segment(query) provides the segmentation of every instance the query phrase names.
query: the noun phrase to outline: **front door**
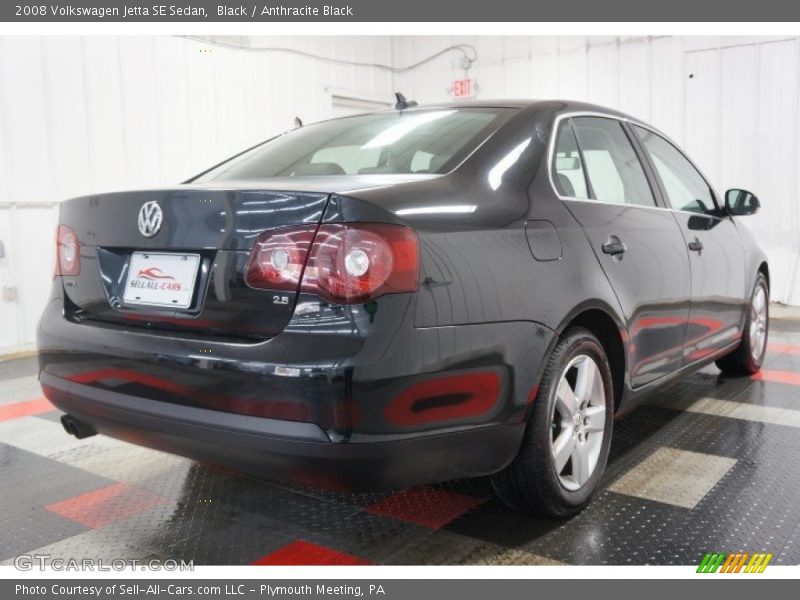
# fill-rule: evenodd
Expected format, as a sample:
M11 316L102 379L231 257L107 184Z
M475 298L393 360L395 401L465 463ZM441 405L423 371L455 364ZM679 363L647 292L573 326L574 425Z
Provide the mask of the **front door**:
M675 371L682 364L684 339L689 312L690 292L689 262L683 235L671 212L657 206L654 194L638 156L621 122L613 118L577 116L561 122L554 162L554 182L565 204L582 226L619 300L629 330L628 359L631 383L635 388Z
M722 217L718 203L711 188L702 175L678 148L663 137L645 128L634 126L632 128L646 150L663 191L665 198L682 230L690 259L692 300L685 345L685 362L693 362L710 355L737 340L741 334L746 305L743 300L747 295L744 270L744 253L735 224L729 217Z

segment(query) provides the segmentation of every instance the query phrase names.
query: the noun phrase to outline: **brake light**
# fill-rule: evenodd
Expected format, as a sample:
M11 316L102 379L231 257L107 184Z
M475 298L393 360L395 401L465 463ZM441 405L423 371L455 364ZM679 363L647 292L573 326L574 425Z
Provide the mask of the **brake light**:
M246 273L246 281L251 287L313 293L334 304L352 304L365 302L385 294L417 291L418 286L419 256L417 237L412 230L404 226L386 224L365 223L361 224L325 224L318 228L304 227L264 232L258 238L251 254Z
M57 251L55 276L75 276L80 274L80 246L77 234L74 230L67 226L63 225L59 225L57 229L56 241Z
M310 247L316 230L316 225L298 228L284 229L263 232L258 236L251 252L245 274L245 282L250 286L256 288L297 292Z

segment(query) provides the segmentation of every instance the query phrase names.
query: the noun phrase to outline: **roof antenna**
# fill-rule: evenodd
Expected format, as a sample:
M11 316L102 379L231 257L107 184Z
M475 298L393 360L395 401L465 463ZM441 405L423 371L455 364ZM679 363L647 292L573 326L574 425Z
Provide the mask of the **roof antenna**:
M294 127L297 128L302 128L303 126L303 122L299 116L295 116L294 121Z
M403 110L412 107L417 106L417 102L413 100L409 100L400 92L396 92L395 95L397 101L395 105L395 109L399 110Z

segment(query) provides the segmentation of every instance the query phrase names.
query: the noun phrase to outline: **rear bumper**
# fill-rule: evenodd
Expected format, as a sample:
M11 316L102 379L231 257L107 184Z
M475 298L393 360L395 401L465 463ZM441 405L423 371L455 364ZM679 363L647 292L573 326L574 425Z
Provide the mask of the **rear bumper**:
M543 359L556 334L535 322L510 322L423 328L412 326L409 294L380 297L370 315L363 307L329 307L308 299L282 333L269 340L251 344L182 337L168 333L73 322L65 318L61 285L57 285L40 321L38 333L40 377L45 393L57 407L105 434L150 447L268 477L286 478L334 487L385 488L487 474L502 469L517 453Z
M515 456L524 432L524 424L479 426L443 433L407 434L373 440L361 435L359 441L333 442L324 431L314 424L232 414L160 402L94 388L42 373L41 384L47 396L58 408L102 433L130 442L264 477L287 480L332 489L390 489L493 473L507 465Z

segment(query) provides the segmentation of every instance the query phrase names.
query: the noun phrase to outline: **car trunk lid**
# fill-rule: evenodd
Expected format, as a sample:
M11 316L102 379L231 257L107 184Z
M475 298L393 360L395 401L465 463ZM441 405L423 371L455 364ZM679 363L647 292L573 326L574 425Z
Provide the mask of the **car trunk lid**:
M268 229L306 224L314 228L322 218L329 195L326 191L213 188L197 186L183 186L171 189L122 192L81 197L63 203L60 222L76 232L80 245L80 274L63 277L67 317L76 321L90 320L100 325L168 331L178 334L219 336L254 341L268 339L281 331L291 318L297 294L253 289L244 284L244 273L253 243L258 234Z

